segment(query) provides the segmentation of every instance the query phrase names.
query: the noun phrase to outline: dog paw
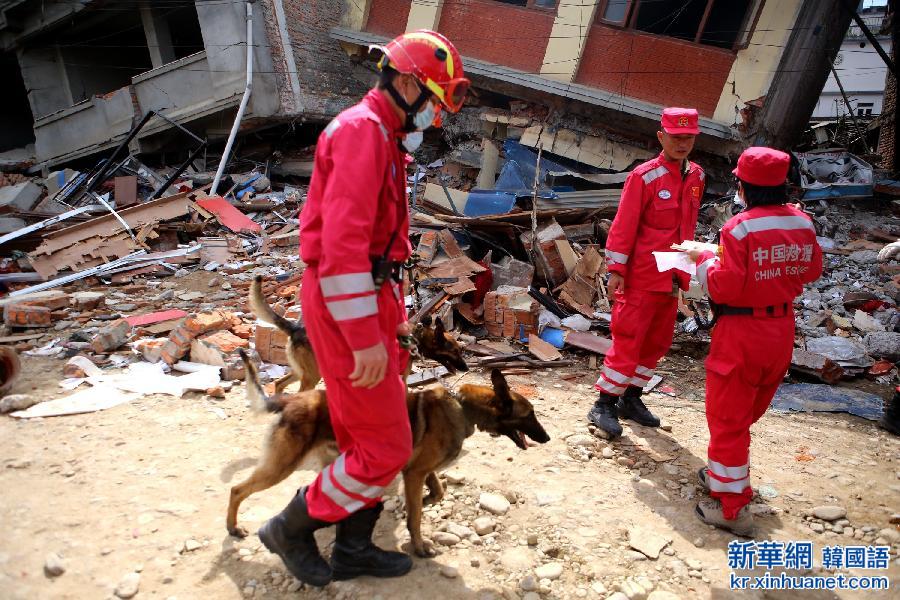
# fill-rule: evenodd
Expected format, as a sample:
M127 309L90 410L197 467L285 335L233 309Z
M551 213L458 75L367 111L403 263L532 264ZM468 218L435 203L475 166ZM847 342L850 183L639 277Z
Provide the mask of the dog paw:
M434 558L437 554L434 548L434 544L429 540L423 540L425 539L412 543L413 551L415 555L421 558Z
M241 539L246 538L249 534L248 530L243 527L239 526L234 527L229 529L229 534L233 536Z

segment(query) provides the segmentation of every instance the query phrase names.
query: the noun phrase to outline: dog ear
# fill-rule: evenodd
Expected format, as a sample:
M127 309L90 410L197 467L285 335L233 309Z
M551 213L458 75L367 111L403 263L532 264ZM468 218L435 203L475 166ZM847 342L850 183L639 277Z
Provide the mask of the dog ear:
M441 318L437 317L435 320L434 334L436 343L440 346L446 346L445 329L443 322Z
M513 402L507 382L500 370L495 368L491 372L491 379L495 395L494 403L498 406L501 414L506 415L511 414L513 407Z
M423 317L422 317L419 322L425 327L431 327L432 322L432 318L431 315L427 315Z

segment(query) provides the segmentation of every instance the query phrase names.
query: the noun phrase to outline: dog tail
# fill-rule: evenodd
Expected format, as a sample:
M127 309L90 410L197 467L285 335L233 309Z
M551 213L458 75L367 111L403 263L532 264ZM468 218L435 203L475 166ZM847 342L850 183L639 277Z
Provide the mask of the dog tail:
M292 342L296 345L304 345L308 344L308 339L305 328L301 323L292 321L283 317L274 311L268 303L262 292L262 276L256 276L251 285L249 300L250 307L255 316L262 321L273 325L290 337Z
M249 356L245 349L240 348L239 353L246 370L247 395L250 401L252 411L260 413L265 412L276 413L280 412L285 408L278 395L272 396L267 396L260 382L258 369Z

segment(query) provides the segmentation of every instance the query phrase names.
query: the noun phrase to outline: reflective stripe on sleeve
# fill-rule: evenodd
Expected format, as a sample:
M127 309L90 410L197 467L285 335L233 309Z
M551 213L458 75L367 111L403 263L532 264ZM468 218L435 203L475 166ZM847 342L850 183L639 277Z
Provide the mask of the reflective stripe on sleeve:
M618 264L627 264L630 256L607 249L604 251L608 262L612 262Z

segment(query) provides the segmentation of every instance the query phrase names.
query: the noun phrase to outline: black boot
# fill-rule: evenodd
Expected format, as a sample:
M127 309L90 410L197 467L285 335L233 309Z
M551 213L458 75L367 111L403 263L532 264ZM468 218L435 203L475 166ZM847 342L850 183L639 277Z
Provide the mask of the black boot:
M895 392L893 399L884 411L883 416L879 423L879 426L891 433L900 436L900 387Z
M590 410L588 414L588 420L598 428L604 431L612 438L617 438L622 434L623 430L618 420L617 402L618 400L615 396L605 393L601 393L594 405Z
M380 502L374 506L355 512L345 519L337 523L336 537L331 559L334 580L344 580L367 575L378 577L395 577L404 575L412 569L412 560L406 553L382 550L373 544L372 537L376 523L384 505Z
M642 389L635 386L629 386L619 401L618 408L620 413L623 418L631 419L641 425L652 427L660 427L660 420L648 410L641 399Z
M308 513L305 497L307 487L300 489L285 509L279 514L262 525L258 532L259 538L268 549L280 557L291 574L302 582L316 586L326 586L332 579L332 569L320 555L313 532L332 524L312 518Z

